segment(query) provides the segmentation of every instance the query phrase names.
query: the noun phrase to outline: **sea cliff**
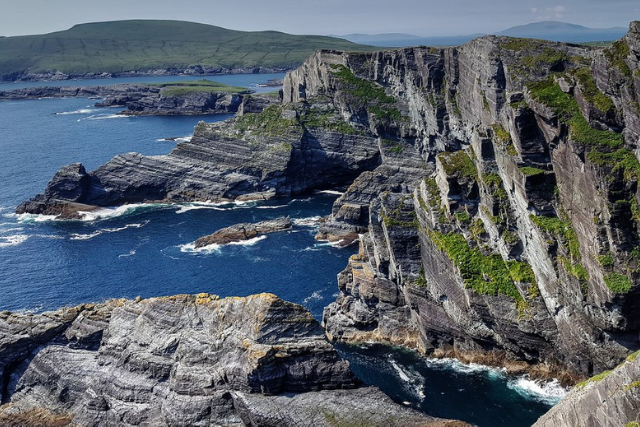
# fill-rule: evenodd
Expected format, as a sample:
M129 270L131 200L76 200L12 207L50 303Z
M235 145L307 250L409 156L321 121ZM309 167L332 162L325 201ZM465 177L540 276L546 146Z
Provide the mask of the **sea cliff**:
M640 139L640 22L634 22L625 37L606 49L489 35L455 48L437 49L422 47L366 53L319 51L285 78L282 103L222 124L199 124L190 143L182 143L168 156L121 155L89 174L78 164L61 169L42 194L18 207L18 212L72 215L79 208L152 200L184 201L270 198L329 188L346 188L318 236L335 241L360 235L360 251L338 277L340 296L324 312L323 325L331 340L375 340L408 346L433 356L454 355L462 359L495 363L545 376L560 376L567 384L614 367L640 347L640 295L639 178L637 144Z

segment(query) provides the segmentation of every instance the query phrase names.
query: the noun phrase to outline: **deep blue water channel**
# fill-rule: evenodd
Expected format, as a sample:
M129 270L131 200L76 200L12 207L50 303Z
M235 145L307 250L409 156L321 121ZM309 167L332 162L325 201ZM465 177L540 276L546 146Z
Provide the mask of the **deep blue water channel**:
M314 240L318 218L329 214L336 195L319 194L297 199L229 204L140 205L100 211L99 216L80 221L55 221L45 217L13 214L17 204L44 190L48 181L61 166L80 161L90 171L119 153L134 151L149 155L166 154L176 146L175 138L189 138L197 122L224 120L231 116L127 117L115 115L118 110L94 108L90 99L44 99L23 101L0 101L0 310L37 312L117 297L146 297L184 293L208 292L224 296L272 292L283 298L306 306L316 318L320 319L323 307L333 301L337 291L336 274L343 269L355 248L337 248ZM563 391L553 384L543 387L525 378L509 377L499 370L463 365L454 361L431 361L406 351L379 346L353 347L340 345L339 350L350 360L355 371L366 383L377 385L395 400L435 416L461 419L481 426L528 426L557 401ZM201 251L193 250L193 243L197 238L237 222L253 222L288 215L295 221L290 232L270 234L241 245L232 245ZM283 74L209 77L214 80L266 92L278 89L255 86ZM55 82L59 85L108 84L118 82L159 82L190 79L186 77L144 78ZM0 84L1 90L52 83Z

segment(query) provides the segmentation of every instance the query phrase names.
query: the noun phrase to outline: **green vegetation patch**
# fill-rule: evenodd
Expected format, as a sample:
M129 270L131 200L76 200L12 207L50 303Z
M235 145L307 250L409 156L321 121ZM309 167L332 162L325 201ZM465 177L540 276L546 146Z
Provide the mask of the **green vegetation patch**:
M555 236L568 250L569 254L569 259L561 256L557 258L559 262L571 276L575 277L580 283L583 294L586 295L588 286L587 282L589 278L588 272L580 262L581 257L577 235L568 218L551 217L531 215L530 218L540 229Z
M632 288L632 283L628 276L613 272L608 274L604 278L605 283L612 292L617 293L626 293Z
M511 140L511 136L509 132L501 125L497 123L495 123L491 125L494 135L498 142L499 142L504 145L508 144Z
M611 374L612 372L611 370L607 370L590 378L584 381L579 383L575 386L577 389L581 389L588 385L588 384L600 382L601 381Z
M333 49L347 51L373 51L374 47L355 44L342 39L322 36L294 35L273 31L247 32L230 30L214 26L187 22L163 20L128 20L77 25L69 30L40 35L0 38L0 75L27 72L40 72L57 70L72 74L97 73L118 73L126 71L195 67L228 68L262 67L295 68L318 49Z
M524 174L526 176L535 176L540 175L545 173L545 171L541 169L533 167L527 166L522 166L524 167L519 167L520 172Z
M296 118L283 117L283 107L279 105L271 105L263 110L261 113L250 113L236 118L234 125L234 129L243 134L249 131L254 134L265 136L278 136L289 133L292 131L301 131L302 129Z
M640 180L640 163L632 151L624 147L624 140L622 134L592 128L582 114L578 105L573 97L563 92L553 79L549 79L530 85L529 88L533 97L553 109L561 121L569 125L572 140L586 145L591 148L587 156L588 160L595 165L610 168L613 174L621 172L626 180Z
M309 108L300 112L300 123L306 127L312 127L321 128L345 134L362 134L364 133L351 126L339 117L335 109L329 109Z
M438 249L446 254L454 263L460 271L465 287L473 289L477 294L494 295L500 294L509 296L517 302L523 300L512 278L510 269L499 254L484 255L480 249L470 247L463 235L452 232L445 234L437 231L429 230L428 234Z
M251 92L245 88L232 86L202 78L201 80L193 81L176 82L153 84L149 84L149 86L157 86L161 88L161 93L163 97L180 96L192 93L210 93L214 92L235 93L241 93L246 94Z
M629 55L629 47L624 40L618 40L612 44L610 48L605 49L605 54L613 66L617 67L625 76L631 78L632 74L631 70L627 64L625 60Z
M606 113L615 109L614 105L612 100L598 89L590 69L585 67L586 68L580 68L574 71L573 74L582 85L585 98L599 110Z
M614 149L622 147L624 141L622 135L614 132L598 130L591 127L582 114L578 105L574 98L570 95L563 92L555 81L551 77L528 86L533 98L551 108L558 116L561 121L569 125L571 132L572 139L577 142L598 148L605 148Z
M437 155L447 175L452 176L456 174L460 177L467 177L477 179L478 177L478 172L474 162L464 150L460 150L455 152L443 152Z
M368 80L356 77L346 66L339 64L331 64L330 67L334 76L342 83L344 91L353 96L358 107L365 107L380 120L387 120L400 121L402 118L400 111L394 107L396 100L393 96L387 95L384 88Z
M640 350L633 353L626 358L626 360L630 362L634 362L640 354Z

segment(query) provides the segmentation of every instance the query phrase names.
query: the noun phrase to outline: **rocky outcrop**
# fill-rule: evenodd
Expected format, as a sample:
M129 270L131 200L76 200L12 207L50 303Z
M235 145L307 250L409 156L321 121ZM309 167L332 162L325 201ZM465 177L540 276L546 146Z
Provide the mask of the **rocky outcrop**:
M639 353L633 353L623 363L611 371L606 371L579 384L570 391L561 402L540 418L533 426L539 427L568 426L634 426L640 423L640 361L637 357Z
M101 101L96 103L95 107L125 107L119 114L144 116L151 115L187 115L228 114L238 112L244 96L252 91L233 93L223 91L199 90L181 92L172 92L159 85L131 84L118 84L109 86L64 87L33 87L0 92L0 99L14 100L69 97L90 98L105 98ZM256 111L262 106L267 105L271 99L278 99L264 97L264 102L259 102L263 97L257 96L253 104Z
M262 113L242 116L232 123L199 123L190 142L181 142L168 156L145 156L135 153L119 155L93 172L87 173L81 165L73 165L64 168L52 178L44 193L18 207L17 212L58 215L70 211L64 207L70 203L94 206L105 206L147 201L217 201L232 200L241 196L246 199L261 199L305 193L315 189L333 188L350 182L363 171L375 168L380 160L376 139L366 134L344 134L331 128L312 126L302 120L298 112L278 106L271 106Z
M326 339L317 321L301 306L283 301L271 294L222 299L207 293L141 300L117 300L39 315L20 315L4 312L0 318L1 336L0 357L4 382L0 419L66 426L71 419L75 425L278 425L333 425L337 422L365 422L369 425L427 425L435 420L394 404L375 388L359 388L357 379Z
M292 223L289 217L282 217L271 220L267 220L256 223L239 223L219 230L210 235L199 238L195 241L195 247L199 248L215 244L220 245L248 240L264 234L287 230L292 227Z
M109 96L103 101L95 105L99 107L127 107L119 114L137 116L162 115L192 115L236 113L242 101L243 94L239 93L211 92L197 91L181 94L171 94L159 90L154 93L143 92L135 93L129 93L122 95Z

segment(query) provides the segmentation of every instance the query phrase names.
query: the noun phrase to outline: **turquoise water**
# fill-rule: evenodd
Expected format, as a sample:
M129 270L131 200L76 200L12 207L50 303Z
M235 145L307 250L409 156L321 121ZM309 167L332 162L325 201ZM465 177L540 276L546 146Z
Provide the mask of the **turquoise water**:
M36 312L116 297L145 297L183 293L209 292L223 296L272 292L285 299L303 304L319 319L324 306L335 300L337 289L336 274L344 268L355 248L337 248L314 240L319 217L329 215L335 195L317 194L302 198L238 204L141 205L100 211L100 218L92 217L82 221L54 221L49 218L14 214L17 205L45 188L47 181L63 165L80 161L91 171L117 154L132 151L150 155L168 153L176 144L173 138L189 138L198 121L224 120L230 116L151 117L122 117L114 114L118 110L94 108L92 99L49 99L26 101L0 101L0 262L1 310ZM552 386L545 389L526 379L509 377L500 371L461 365L454 361L432 362L397 349L348 347L341 350L364 381L379 386L393 398L432 415L462 419L478 425L497 426L527 426L557 401L562 392ZM271 234L245 243L199 251L193 248L194 239L233 223L273 218L288 214L295 222L290 232ZM229 84L251 87L279 75L237 75L212 78ZM108 80L74 81L58 83L77 85L114 83ZM169 81L166 76L140 81ZM2 84L0 90L16 85Z

